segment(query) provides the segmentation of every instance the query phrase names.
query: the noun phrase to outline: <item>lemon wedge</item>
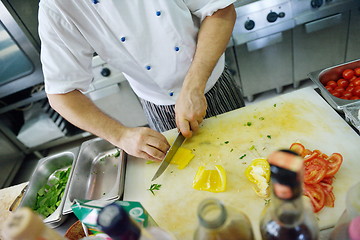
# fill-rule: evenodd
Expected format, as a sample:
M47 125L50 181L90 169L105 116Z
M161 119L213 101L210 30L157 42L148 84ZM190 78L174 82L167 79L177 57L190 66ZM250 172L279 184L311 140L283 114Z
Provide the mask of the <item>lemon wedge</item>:
M270 166L267 160L265 159L259 158L261 159L254 159L250 165L246 168L245 173L245 174L249 181L253 183L253 188L257 195L264 198L269 197L269 192L270 170Z
M197 190L204 191L215 192L213 193L224 192L226 189L226 173L224 168L220 165L215 165L215 170L206 170L204 166L200 166L195 176L193 183L193 188Z
M171 161L171 165L172 164L178 165L178 169L182 169L185 168L194 157L195 156L192 152L191 150L181 147L177 150L177 151L173 157Z

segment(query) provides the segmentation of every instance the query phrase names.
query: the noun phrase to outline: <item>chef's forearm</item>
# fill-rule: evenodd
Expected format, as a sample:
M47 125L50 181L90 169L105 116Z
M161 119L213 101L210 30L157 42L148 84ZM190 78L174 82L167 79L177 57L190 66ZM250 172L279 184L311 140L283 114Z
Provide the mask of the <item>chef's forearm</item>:
M74 125L80 128L104 139L105 139L114 144L118 142L123 130L125 127L120 123L104 113L89 99L85 95L75 89L74 91L64 94L47 94L49 102L52 108L58 112L63 117Z
M223 9L220 9L211 16L206 17L201 24L198 36L196 52L184 83L184 88L190 87L197 88L200 90L204 91L206 83L219 59L224 52L226 48L232 33L236 18L236 14L233 4ZM197 78L197 82L193 80Z

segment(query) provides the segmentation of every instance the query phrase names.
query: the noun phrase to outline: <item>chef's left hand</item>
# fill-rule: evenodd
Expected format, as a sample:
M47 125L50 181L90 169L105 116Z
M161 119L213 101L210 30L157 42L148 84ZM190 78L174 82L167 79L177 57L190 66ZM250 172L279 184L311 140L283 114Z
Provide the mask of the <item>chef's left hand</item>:
M205 98L203 90L192 89L188 89L185 91L181 91L176 103L175 108L175 114L177 127L184 137L188 138L192 136L193 132L197 131L199 129L199 125L203 120L206 114L207 104L206 98Z

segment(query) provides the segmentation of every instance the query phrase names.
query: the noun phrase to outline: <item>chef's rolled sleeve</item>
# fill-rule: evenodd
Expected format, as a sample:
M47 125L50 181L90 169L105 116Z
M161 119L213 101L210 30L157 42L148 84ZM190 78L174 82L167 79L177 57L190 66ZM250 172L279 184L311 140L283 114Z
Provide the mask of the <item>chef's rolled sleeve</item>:
M93 77L92 74L92 56L94 51L78 30L73 24L54 12L46 6L42 6L39 10L39 34L42 42L41 49L41 59L45 81L45 91L50 94L63 94L74 90L87 91Z
M228 6L234 3L237 0L185 0L185 2L188 7L192 13L193 14L198 17L201 21L204 20L205 17L213 15L213 13L220 9L226 8Z

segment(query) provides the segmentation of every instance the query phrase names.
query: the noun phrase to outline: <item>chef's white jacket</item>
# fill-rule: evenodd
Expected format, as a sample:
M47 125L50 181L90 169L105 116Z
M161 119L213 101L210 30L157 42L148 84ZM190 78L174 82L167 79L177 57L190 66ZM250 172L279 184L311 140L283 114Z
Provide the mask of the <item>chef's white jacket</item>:
M39 7L39 34L42 42L41 51L41 58L45 80L45 89L48 94L59 94L69 92L76 89L83 91L87 90L92 80L92 58L94 51L105 61L112 66L123 72L134 91L139 97L159 105L166 105L175 104L185 76L190 66L195 50L199 25L204 18L211 15L216 11L232 4L236 0L41 0ZM222 55L208 80L205 91L209 90L215 83L223 71L224 65L224 55Z

